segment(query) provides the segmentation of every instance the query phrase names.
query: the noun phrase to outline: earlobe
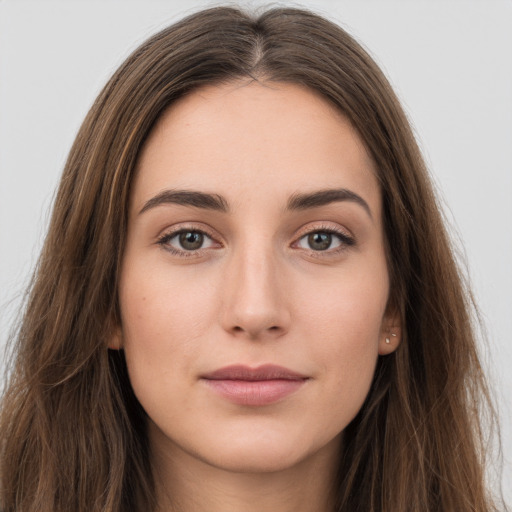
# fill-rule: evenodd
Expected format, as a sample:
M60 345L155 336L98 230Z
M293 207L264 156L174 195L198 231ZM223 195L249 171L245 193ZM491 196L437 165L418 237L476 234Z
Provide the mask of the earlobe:
M380 335L378 351L379 355L387 355L392 353L397 349L401 342L402 338L402 330L400 316L396 313L392 314L388 313L383 322Z
M111 334L109 338L108 345L108 349L115 350L119 350L123 348L122 339L122 334L121 329L120 327L116 327Z
M379 341L379 347L378 351L379 355L386 355L390 354L395 351L398 347L401 341L401 330L399 327L395 327L386 332L381 333L381 338Z

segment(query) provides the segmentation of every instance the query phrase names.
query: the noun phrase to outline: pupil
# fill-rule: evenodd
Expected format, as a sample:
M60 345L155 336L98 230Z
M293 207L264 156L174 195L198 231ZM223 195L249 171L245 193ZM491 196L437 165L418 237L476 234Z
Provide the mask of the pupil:
M316 232L318 233L313 233L308 236L308 241L309 245L312 249L321 251L329 248L331 244L332 239L332 235L329 233L320 233Z
M179 235L180 244L184 249L191 250L197 250L202 246L203 242L203 235L198 232L184 232Z

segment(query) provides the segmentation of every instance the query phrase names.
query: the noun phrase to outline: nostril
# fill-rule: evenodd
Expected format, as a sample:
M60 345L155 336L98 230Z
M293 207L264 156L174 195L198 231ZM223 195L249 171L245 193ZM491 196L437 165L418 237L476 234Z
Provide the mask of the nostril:
M242 327L238 325L234 325L232 329L232 332L237 333L242 333L246 332L252 335L250 329L247 329ZM261 329L261 331L272 332L279 332L282 330L280 326L276 325L274 325L265 329ZM258 331L260 331L259 328Z

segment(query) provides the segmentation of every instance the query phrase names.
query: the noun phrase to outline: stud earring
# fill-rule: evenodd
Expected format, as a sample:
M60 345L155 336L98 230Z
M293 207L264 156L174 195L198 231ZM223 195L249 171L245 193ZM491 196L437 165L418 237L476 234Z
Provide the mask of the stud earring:
M388 337L385 338L385 343L388 344L392 343L391 342L390 338ZM395 333L391 333L392 338L393 337L396 337L396 334Z

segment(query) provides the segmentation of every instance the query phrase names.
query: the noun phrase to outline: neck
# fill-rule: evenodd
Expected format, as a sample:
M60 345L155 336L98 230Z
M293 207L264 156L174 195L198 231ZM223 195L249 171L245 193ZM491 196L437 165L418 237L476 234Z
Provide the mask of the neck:
M340 440L336 438L332 443L290 467L274 471L256 472L237 472L224 469L185 452L174 444L170 450L162 450L162 445L158 443L159 451L153 450L153 463L159 512L260 512L267 509L276 512L330 512L334 511L335 495L334 486L337 467Z

